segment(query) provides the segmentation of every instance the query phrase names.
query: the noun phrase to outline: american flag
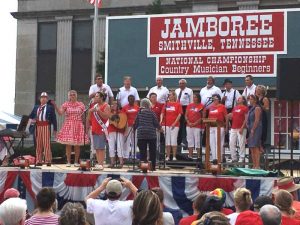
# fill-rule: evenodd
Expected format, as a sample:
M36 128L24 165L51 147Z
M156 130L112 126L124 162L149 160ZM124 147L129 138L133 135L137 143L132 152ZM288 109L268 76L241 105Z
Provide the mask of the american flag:
M97 3L98 8L101 8L102 6L102 0L87 0L89 3L95 5Z

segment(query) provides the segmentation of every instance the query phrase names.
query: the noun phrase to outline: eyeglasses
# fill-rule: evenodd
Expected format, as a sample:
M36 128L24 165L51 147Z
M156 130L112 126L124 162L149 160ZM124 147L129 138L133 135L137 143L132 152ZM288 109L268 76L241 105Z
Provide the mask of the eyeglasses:
M70 94L70 96L76 96L76 94Z
M96 80L102 80L104 78L96 78Z

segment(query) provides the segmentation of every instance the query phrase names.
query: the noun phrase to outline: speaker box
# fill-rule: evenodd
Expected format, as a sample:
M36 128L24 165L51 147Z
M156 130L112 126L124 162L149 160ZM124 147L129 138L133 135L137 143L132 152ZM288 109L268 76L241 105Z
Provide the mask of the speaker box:
M277 74L277 98L281 100L300 100L300 58L281 58L283 59L278 59Z

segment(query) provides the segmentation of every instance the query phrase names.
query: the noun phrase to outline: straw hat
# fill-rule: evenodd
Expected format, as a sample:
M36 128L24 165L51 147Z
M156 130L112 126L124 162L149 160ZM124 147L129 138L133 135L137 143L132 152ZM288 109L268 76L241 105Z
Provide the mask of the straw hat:
M278 180L277 181L277 186L273 189L272 193L275 194L280 190L285 190L289 192L293 192L299 189L300 189L300 184L295 184L294 181L293 177L283 177Z

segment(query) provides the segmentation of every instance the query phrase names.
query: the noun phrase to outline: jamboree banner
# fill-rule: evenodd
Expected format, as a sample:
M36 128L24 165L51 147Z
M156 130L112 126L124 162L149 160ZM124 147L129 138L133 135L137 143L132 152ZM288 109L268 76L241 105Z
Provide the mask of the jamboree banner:
M234 12L226 13L207 13L203 15L188 14L180 15L149 16L148 21L148 57L156 57L156 75L168 78L181 77L202 77L211 75L218 76L243 76L248 73L259 76L275 77L277 54L286 54L286 11L281 11Z

